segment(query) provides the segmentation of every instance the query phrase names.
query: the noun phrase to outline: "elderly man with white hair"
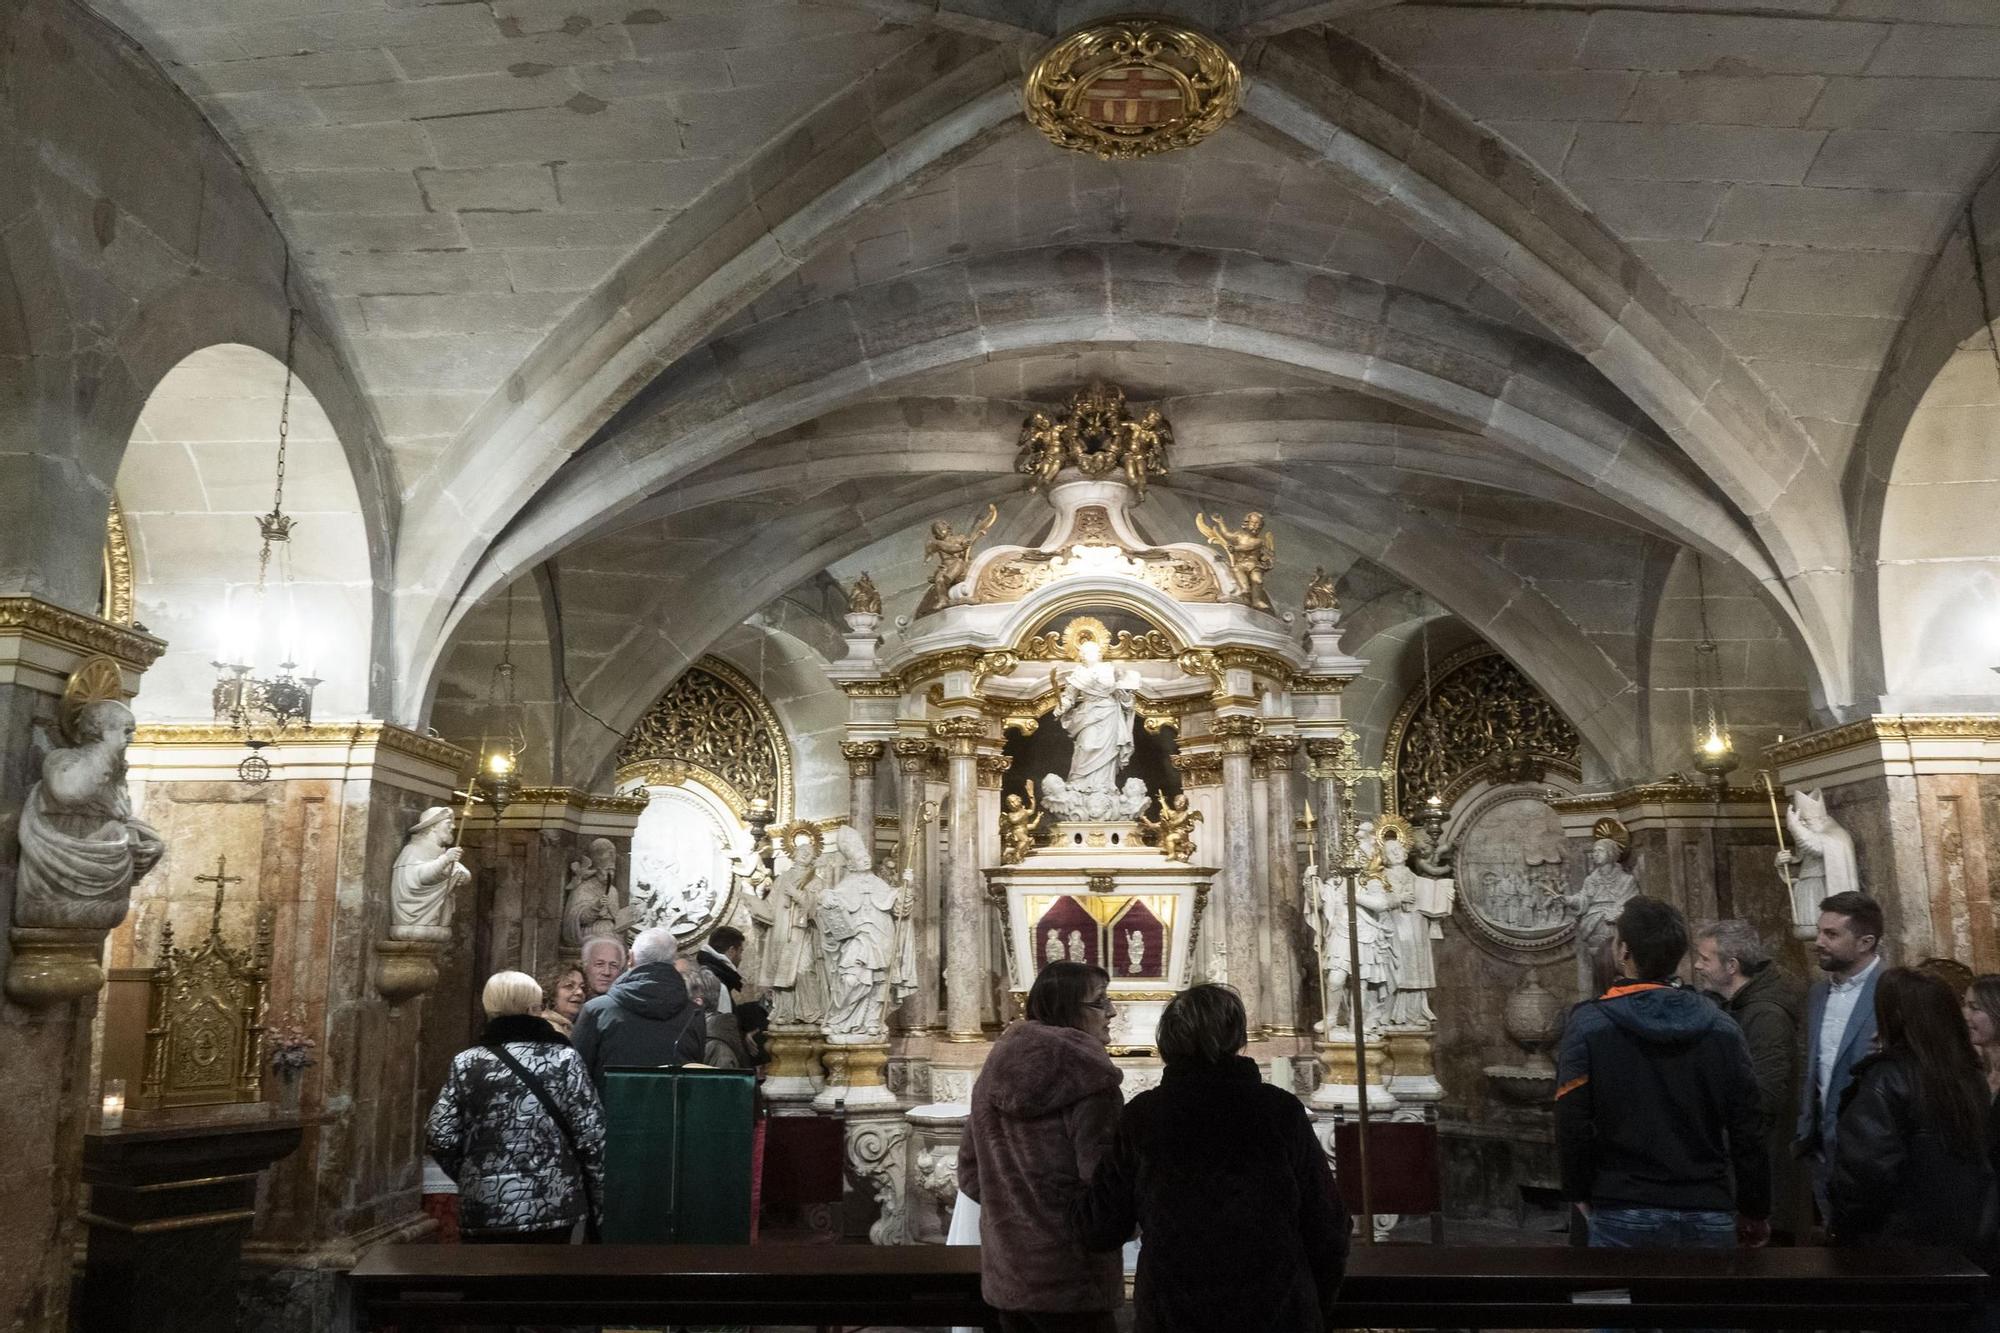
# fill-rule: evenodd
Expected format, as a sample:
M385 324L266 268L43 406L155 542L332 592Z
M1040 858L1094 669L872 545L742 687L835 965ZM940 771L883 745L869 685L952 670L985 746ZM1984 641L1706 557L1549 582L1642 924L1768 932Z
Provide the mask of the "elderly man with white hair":
M592 936L584 942L581 952L581 962L588 999L607 994L615 980L626 970L627 961L625 948L618 938L611 936Z
M692 1000L684 974L686 965L676 961L677 940L670 930L662 927L642 931L633 942L630 968L612 984L608 992L587 1001L574 1026L571 1042L589 1070L592 1081L601 1093L606 1071L615 1068L655 1068L701 1061L707 1033L702 1009Z

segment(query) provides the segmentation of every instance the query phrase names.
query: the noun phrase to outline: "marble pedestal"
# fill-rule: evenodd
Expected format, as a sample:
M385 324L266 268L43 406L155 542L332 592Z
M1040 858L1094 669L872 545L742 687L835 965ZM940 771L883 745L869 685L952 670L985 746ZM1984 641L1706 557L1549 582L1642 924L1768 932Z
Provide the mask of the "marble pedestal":
M773 1026L767 1046L772 1056L761 1091L773 1115L811 1114L813 1101L821 1088L821 1082L815 1077L814 1060L819 1034L812 1029L789 1026Z
M83 1216L88 1236L87 1260L76 1309L76 1327L99 1333L234 1333L240 1322L237 1287L242 1247L254 1220L259 1172L299 1148L303 1122L299 1116L91 1131L85 1136L83 1178L91 1190Z
M897 1099L887 1085L886 1071L889 1049L887 1041L873 1038L833 1035L825 1039L821 1057L827 1069L826 1084L812 1101L813 1111L830 1114L844 1108L851 1114L865 1109L897 1107Z
M1392 1027L1385 1032L1383 1039L1391 1067L1385 1085L1399 1103L1442 1101L1445 1091L1435 1071L1435 1030L1427 1027Z
M1328 1039L1318 1044L1317 1053L1321 1068L1321 1080L1311 1099L1311 1107L1323 1111L1354 1111L1359 1105L1359 1080L1356 1076L1353 1033L1336 1028ZM1365 1039L1366 1088L1370 1114L1385 1113L1395 1109L1399 1103L1387 1085L1388 1053L1381 1035L1371 1035Z
M908 1152L910 1165L906 1215L906 1242L944 1244L957 1198L957 1155L971 1107L963 1102L945 1102L915 1106L904 1115L912 1130Z

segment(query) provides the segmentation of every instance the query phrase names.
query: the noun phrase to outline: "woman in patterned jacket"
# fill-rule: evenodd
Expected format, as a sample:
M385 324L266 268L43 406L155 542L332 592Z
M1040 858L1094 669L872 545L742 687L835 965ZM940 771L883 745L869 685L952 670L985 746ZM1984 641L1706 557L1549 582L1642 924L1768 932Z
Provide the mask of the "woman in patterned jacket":
M488 979L481 1000L489 1020L478 1044L457 1055L427 1123L428 1152L460 1186L460 1232L467 1243L567 1243L577 1224L600 1210L605 1130L601 1106L582 1060L537 1012L543 1002L540 984L521 972L501 972ZM550 1104L531 1087L538 1083Z

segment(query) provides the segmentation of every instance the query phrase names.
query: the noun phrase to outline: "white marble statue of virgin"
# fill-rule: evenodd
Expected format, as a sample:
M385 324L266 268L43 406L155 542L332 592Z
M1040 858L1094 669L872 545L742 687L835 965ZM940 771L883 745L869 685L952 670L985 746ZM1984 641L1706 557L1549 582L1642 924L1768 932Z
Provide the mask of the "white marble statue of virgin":
M1118 774L1132 757L1138 677L1131 671L1119 672L1103 660L1103 644L1094 637L1082 637L1077 648L1078 664L1061 681L1055 714L1074 745L1066 780L1052 775L1044 781L1044 804L1060 816L1075 819L1133 818L1138 810L1127 808L1131 799L1119 789Z

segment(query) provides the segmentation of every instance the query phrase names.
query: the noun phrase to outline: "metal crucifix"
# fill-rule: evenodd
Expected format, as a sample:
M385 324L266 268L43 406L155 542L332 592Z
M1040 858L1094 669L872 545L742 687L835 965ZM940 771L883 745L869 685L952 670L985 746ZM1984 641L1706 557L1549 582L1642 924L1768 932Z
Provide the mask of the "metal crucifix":
M1350 731L1342 737L1338 760L1320 767L1317 774L1337 785L1341 802L1339 861L1336 871L1345 883L1349 956L1348 977L1357 1103L1357 1149L1363 1244L1374 1243L1374 1221L1368 1149L1367 1034L1364 1018L1362 969L1358 935L1358 896L1363 868L1359 861L1359 843L1354 815L1354 788L1364 780L1384 781L1390 774L1388 766L1368 767L1359 763L1358 740ZM1332 1026L1331 1005L1323 1001L1329 1039Z

